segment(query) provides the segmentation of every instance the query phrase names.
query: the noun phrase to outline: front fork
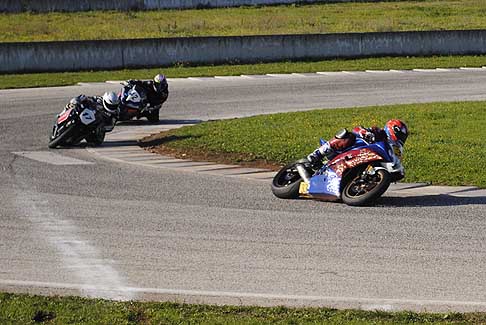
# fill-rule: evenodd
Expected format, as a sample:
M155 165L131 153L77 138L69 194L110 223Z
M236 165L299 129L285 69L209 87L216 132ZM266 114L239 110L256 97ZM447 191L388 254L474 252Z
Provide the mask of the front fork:
M304 182L308 184L310 183L310 179L311 175L308 172L304 166L305 165L298 163L300 164L296 164L296 168L300 176L304 181Z

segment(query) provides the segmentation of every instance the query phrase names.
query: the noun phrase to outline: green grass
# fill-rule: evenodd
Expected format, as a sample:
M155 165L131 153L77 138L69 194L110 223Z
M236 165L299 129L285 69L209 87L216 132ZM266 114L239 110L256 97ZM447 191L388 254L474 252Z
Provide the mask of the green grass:
M337 130L343 127L351 128L356 125L376 125L381 126L390 118L400 118L407 122L411 133L405 147L404 164L406 171L405 182L430 182L434 184L453 185L475 185L486 189L486 147L483 142L486 137L486 102L458 102L456 103L441 103L381 106L364 108L320 110L305 112L266 115L247 118L208 122L171 131L163 136L166 145L181 150L192 150L199 152L242 154L247 157L246 161L258 160L262 159L273 162L284 163L304 157L318 146L319 136L330 139Z
M20 74L0 75L0 89L72 85L78 82L102 82L108 80L124 80L134 78L149 79L161 71L171 78L182 77L193 77L223 75L279 73L356 70L362 70L371 69L378 70L424 68L480 67L486 65L486 56L438 56L436 57L398 57L357 59L349 60L341 59L310 62L286 62L258 64L209 66L189 67L182 66L146 69L107 71L97 71L50 73Z
M361 32L420 30L482 29L486 28L486 7L483 0L424 0L418 1L352 3L252 7L194 10L175 10L124 12L104 12L98 11L75 13L58 13L38 14L32 13L10 14L0 14L0 42L107 39L148 38L190 36L280 34Z
M0 293L0 324L31 324L36 323L59 324L230 324L413 324L451 324L486 323L486 313L444 313L440 314L407 312L397 312L393 313L376 311L340 310L325 308L246 307L230 306L194 305L185 304L143 302L115 302L97 299L88 299L72 297L47 297Z

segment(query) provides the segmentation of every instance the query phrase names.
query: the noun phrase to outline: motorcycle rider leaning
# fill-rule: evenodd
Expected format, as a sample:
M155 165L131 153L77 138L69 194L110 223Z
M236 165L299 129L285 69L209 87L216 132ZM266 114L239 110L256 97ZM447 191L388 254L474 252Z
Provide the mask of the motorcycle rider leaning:
M150 105L150 107L160 107L167 99L169 94L168 85L166 77L162 74L157 74L152 80L146 81L131 79L125 82L126 84L138 90L141 97L142 97L144 105ZM122 110L121 114L125 113Z
M72 98L68 104L67 104L65 109L74 108L78 107L81 108L89 108L100 112L103 119L103 124L106 133L112 131L118 118L120 101L119 97L113 92L106 92L102 97L98 96L86 96L82 94L76 97Z
M376 126L365 128L361 126L355 127L350 133L347 129L343 129L338 132L333 139L325 143L308 155L307 158L311 164L316 165L320 164L324 158L331 160L339 153L354 145L357 137L361 138L369 143L388 140L392 145L398 146L401 151L408 136L408 129L406 125L403 121L396 119L391 120L387 121L383 129Z

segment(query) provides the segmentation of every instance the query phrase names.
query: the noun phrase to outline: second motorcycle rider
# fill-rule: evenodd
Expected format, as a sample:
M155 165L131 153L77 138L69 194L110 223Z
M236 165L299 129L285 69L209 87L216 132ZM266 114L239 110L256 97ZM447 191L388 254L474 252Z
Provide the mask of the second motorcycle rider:
M158 122L158 112L163 103L167 100L169 93L167 80L164 74L158 74L151 80L146 81L131 79L126 81L125 86L126 87L134 88L140 95L142 101L141 106L144 107L151 107L154 113L148 117L151 122ZM127 112L127 108L122 104L120 107L120 120L127 120L131 118Z

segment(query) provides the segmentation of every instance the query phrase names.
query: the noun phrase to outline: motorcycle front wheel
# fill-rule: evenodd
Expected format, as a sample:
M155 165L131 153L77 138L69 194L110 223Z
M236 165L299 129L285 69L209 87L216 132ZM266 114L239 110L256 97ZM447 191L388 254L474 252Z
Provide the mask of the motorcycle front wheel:
M293 162L283 167L273 178L271 187L274 195L279 198L286 199L295 199L299 197L299 189L302 179L296 167L299 162Z
M375 170L374 176L366 173L364 168L360 168L358 171L352 174L347 177L348 180L345 184L342 191L341 198L345 204L353 206L363 206L372 204L377 199L387 190L391 182L391 175L385 170L381 169Z
M63 142L69 138L75 126L74 124L65 129L63 133L57 135L57 136L54 134L49 137L49 140L48 147L52 149L56 148L58 146L63 144ZM54 130L53 133L55 133Z

